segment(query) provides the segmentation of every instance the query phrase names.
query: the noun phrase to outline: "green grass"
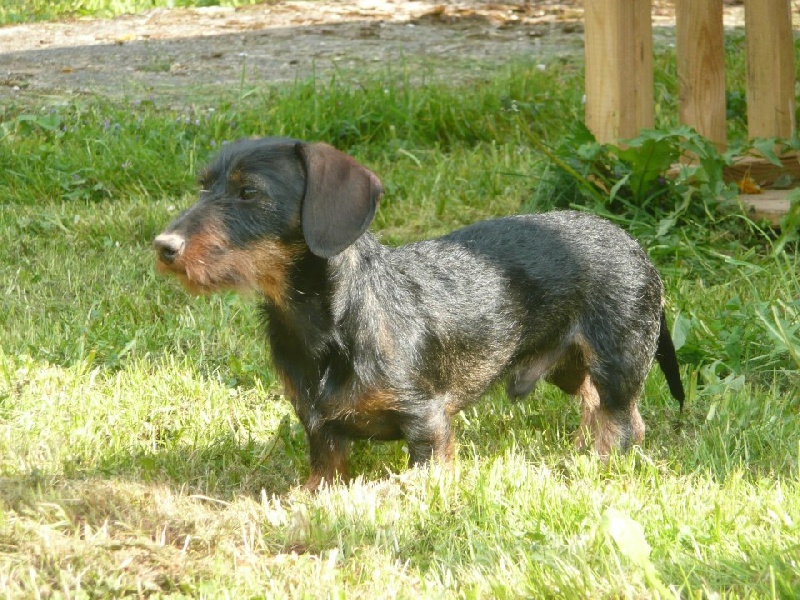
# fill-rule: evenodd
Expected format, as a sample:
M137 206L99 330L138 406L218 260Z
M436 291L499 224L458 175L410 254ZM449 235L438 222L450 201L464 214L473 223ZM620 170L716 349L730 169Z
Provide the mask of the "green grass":
M0 26L35 21L66 19L80 17L108 18L125 14L134 14L158 8L222 6L238 6L256 4L260 0L5 0L0 6Z
M358 481L311 496L297 487L308 473L305 438L272 372L252 301L231 295L194 299L154 273L151 240L178 210L192 202L195 173L221 143L246 135L278 134L330 141L358 157L380 175L388 190L373 227L388 244L428 237L489 216L552 208L563 184L531 139L555 148L582 116L580 65L568 61L544 73L521 63L488 77L454 85L413 83L403 71L363 77L357 86L344 77L281 88L240 90L213 103L170 107L157 98L72 98L63 103L25 101L0 108L0 332L0 594L9 597L84 597L157 596L227 598L585 597L792 598L800 594L800 361L800 267L795 240L784 244L739 214L709 211L702 201L669 228L670 205L651 213L597 206L641 239L664 276L689 401L681 419L657 368L648 380L641 408L649 432L642 448L605 464L573 450L570 437L580 420L574 400L543 384L529 400L513 403L498 389L456 419L459 452L453 470L408 471L403 444L357 444L352 455Z

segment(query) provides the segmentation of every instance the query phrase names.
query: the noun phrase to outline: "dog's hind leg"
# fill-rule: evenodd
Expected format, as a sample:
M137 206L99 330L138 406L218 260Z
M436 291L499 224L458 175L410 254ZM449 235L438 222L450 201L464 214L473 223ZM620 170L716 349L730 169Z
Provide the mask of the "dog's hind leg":
M644 423L636 406L641 384L623 377L614 380L600 364L595 355L584 341L569 346L563 357L547 376L547 381L556 385L569 394L581 397L581 420L575 441L577 448L584 448L592 441L599 456L608 456L616 446L625 451L631 442L640 443L644 437Z
M591 375L587 374L578 391L581 401L581 422L575 441L577 448L584 448L592 442L598 455L607 458L615 448L623 451L627 450L631 443L641 443L644 438L645 427L636 405L635 396L628 406L612 406L602 400L608 393L605 389L601 391L592 379Z
M616 382L610 382L601 375L599 382L591 373L587 373L578 390L578 394L582 400L581 423L576 439L576 445L580 448L586 447L591 439L598 455L607 458L615 448L625 452L632 443L638 444L644 440L645 426L637 407L640 386L620 384Z

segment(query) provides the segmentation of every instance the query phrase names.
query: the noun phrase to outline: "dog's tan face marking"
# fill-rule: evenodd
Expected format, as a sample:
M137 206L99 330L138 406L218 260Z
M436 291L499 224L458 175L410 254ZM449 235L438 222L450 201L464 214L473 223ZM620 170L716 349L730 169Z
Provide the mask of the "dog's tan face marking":
M155 241L158 271L176 276L188 291L195 294L207 294L228 290L247 294L258 293L278 308L286 305L292 266L306 250L300 227L300 213L305 185L302 164L298 157L295 140L275 139L270 142L247 140L225 147L215 161L200 174L199 181L201 191L197 202L175 219Z
M282 307L285 303L286 294L288 285L288 274L291 266L303 252L302 245L294 245L284 244L276 240L260 240L244 249L231 252L232 258L232 268L238 269L247 291L257 291L270 300L277 306ZM242 287L236 286L237 291L242 291Z
M156 254L156 268L159 273L175 275L189 292L200 295L213 292L220 287L218 283L214 282L208 270L208 265L213 263L213 255L228 244L225 239L219 232L221 223L215 219L208 219L204 224L204 228L193 235L188 240L185 236L175 233L170 233L166 235L177 239L174 253L170 255L169 261L162 252ZM163 234L156 241L157 245Z
M229 184L233 186L241 186L245 181L245 177L242 171L237 169L230 173L228 180Z
M645 424L638 410L638 406L634 403L632 407L631 417L632 437L632 441L636 444L640 444L644 441L645 433Z
M159 272L176 276L190 293L201 295L228 290L234 290L241 293L260 293L280 307L284 304L288 283L288 270L302 251L301 245L292 245L269 239L256 240L243 248L233 247L225 236L219 233L220 228L215 221L209 220L204 229L185 239L183 248L171 263L165 262L161 257L157 257L156 267Z
M584 449L588 444L589 440L595 436L596 414L600 406L600 398L598 393L588 374L586 374L577 391L578 396L581 398L581 420L579 428L576 433L575 444L578 449Z

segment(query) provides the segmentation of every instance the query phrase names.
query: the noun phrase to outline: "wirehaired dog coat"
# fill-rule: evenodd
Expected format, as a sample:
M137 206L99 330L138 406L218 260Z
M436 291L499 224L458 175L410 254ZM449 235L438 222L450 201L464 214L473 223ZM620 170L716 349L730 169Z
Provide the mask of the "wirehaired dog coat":
M612 223L583 213L569 211L508 217L476 223L440 238L388 249L367 231L383 191L378 178L352 158L327 145L280 138L241 141L226 147L201 177L200 201L176 218L155 241L158 270L176 275L189 291L202 294L227 289L252 290L262 295L264 320L275 367L309 440L311 469L308 488L348 476L347 452L350 439L407 440L411 464L452 459L453 449L452 415L473 403L497 380L506 377L509 396L526 397L541 377L582 400L582 417L576 440L579 447L591 443L601 456L643 440L644 426L636 404L655 355L676 398L684 403L674 349L664 320L662 281L640 245Z

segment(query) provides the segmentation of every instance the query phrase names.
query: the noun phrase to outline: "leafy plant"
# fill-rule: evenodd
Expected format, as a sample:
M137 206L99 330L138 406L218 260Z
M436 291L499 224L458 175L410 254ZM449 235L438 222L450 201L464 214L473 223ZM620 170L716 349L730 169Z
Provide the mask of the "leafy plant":
M533 133L527 137L548 156L554 165L554 178L560 183L571 179L564 189L573 190L573 194L563 194L556 204L562 206L590 203L612 213L666 215L660 226L661 233L676 223L682 214L697 207L703 212L723 199L731 199L735 194L735 186L724 184L723 168L729 157L720 155L709 141L691 128L684 125L668 131L646 130L636 137L619 144L599 144L586 126L580 122L555 149L547 148Z

